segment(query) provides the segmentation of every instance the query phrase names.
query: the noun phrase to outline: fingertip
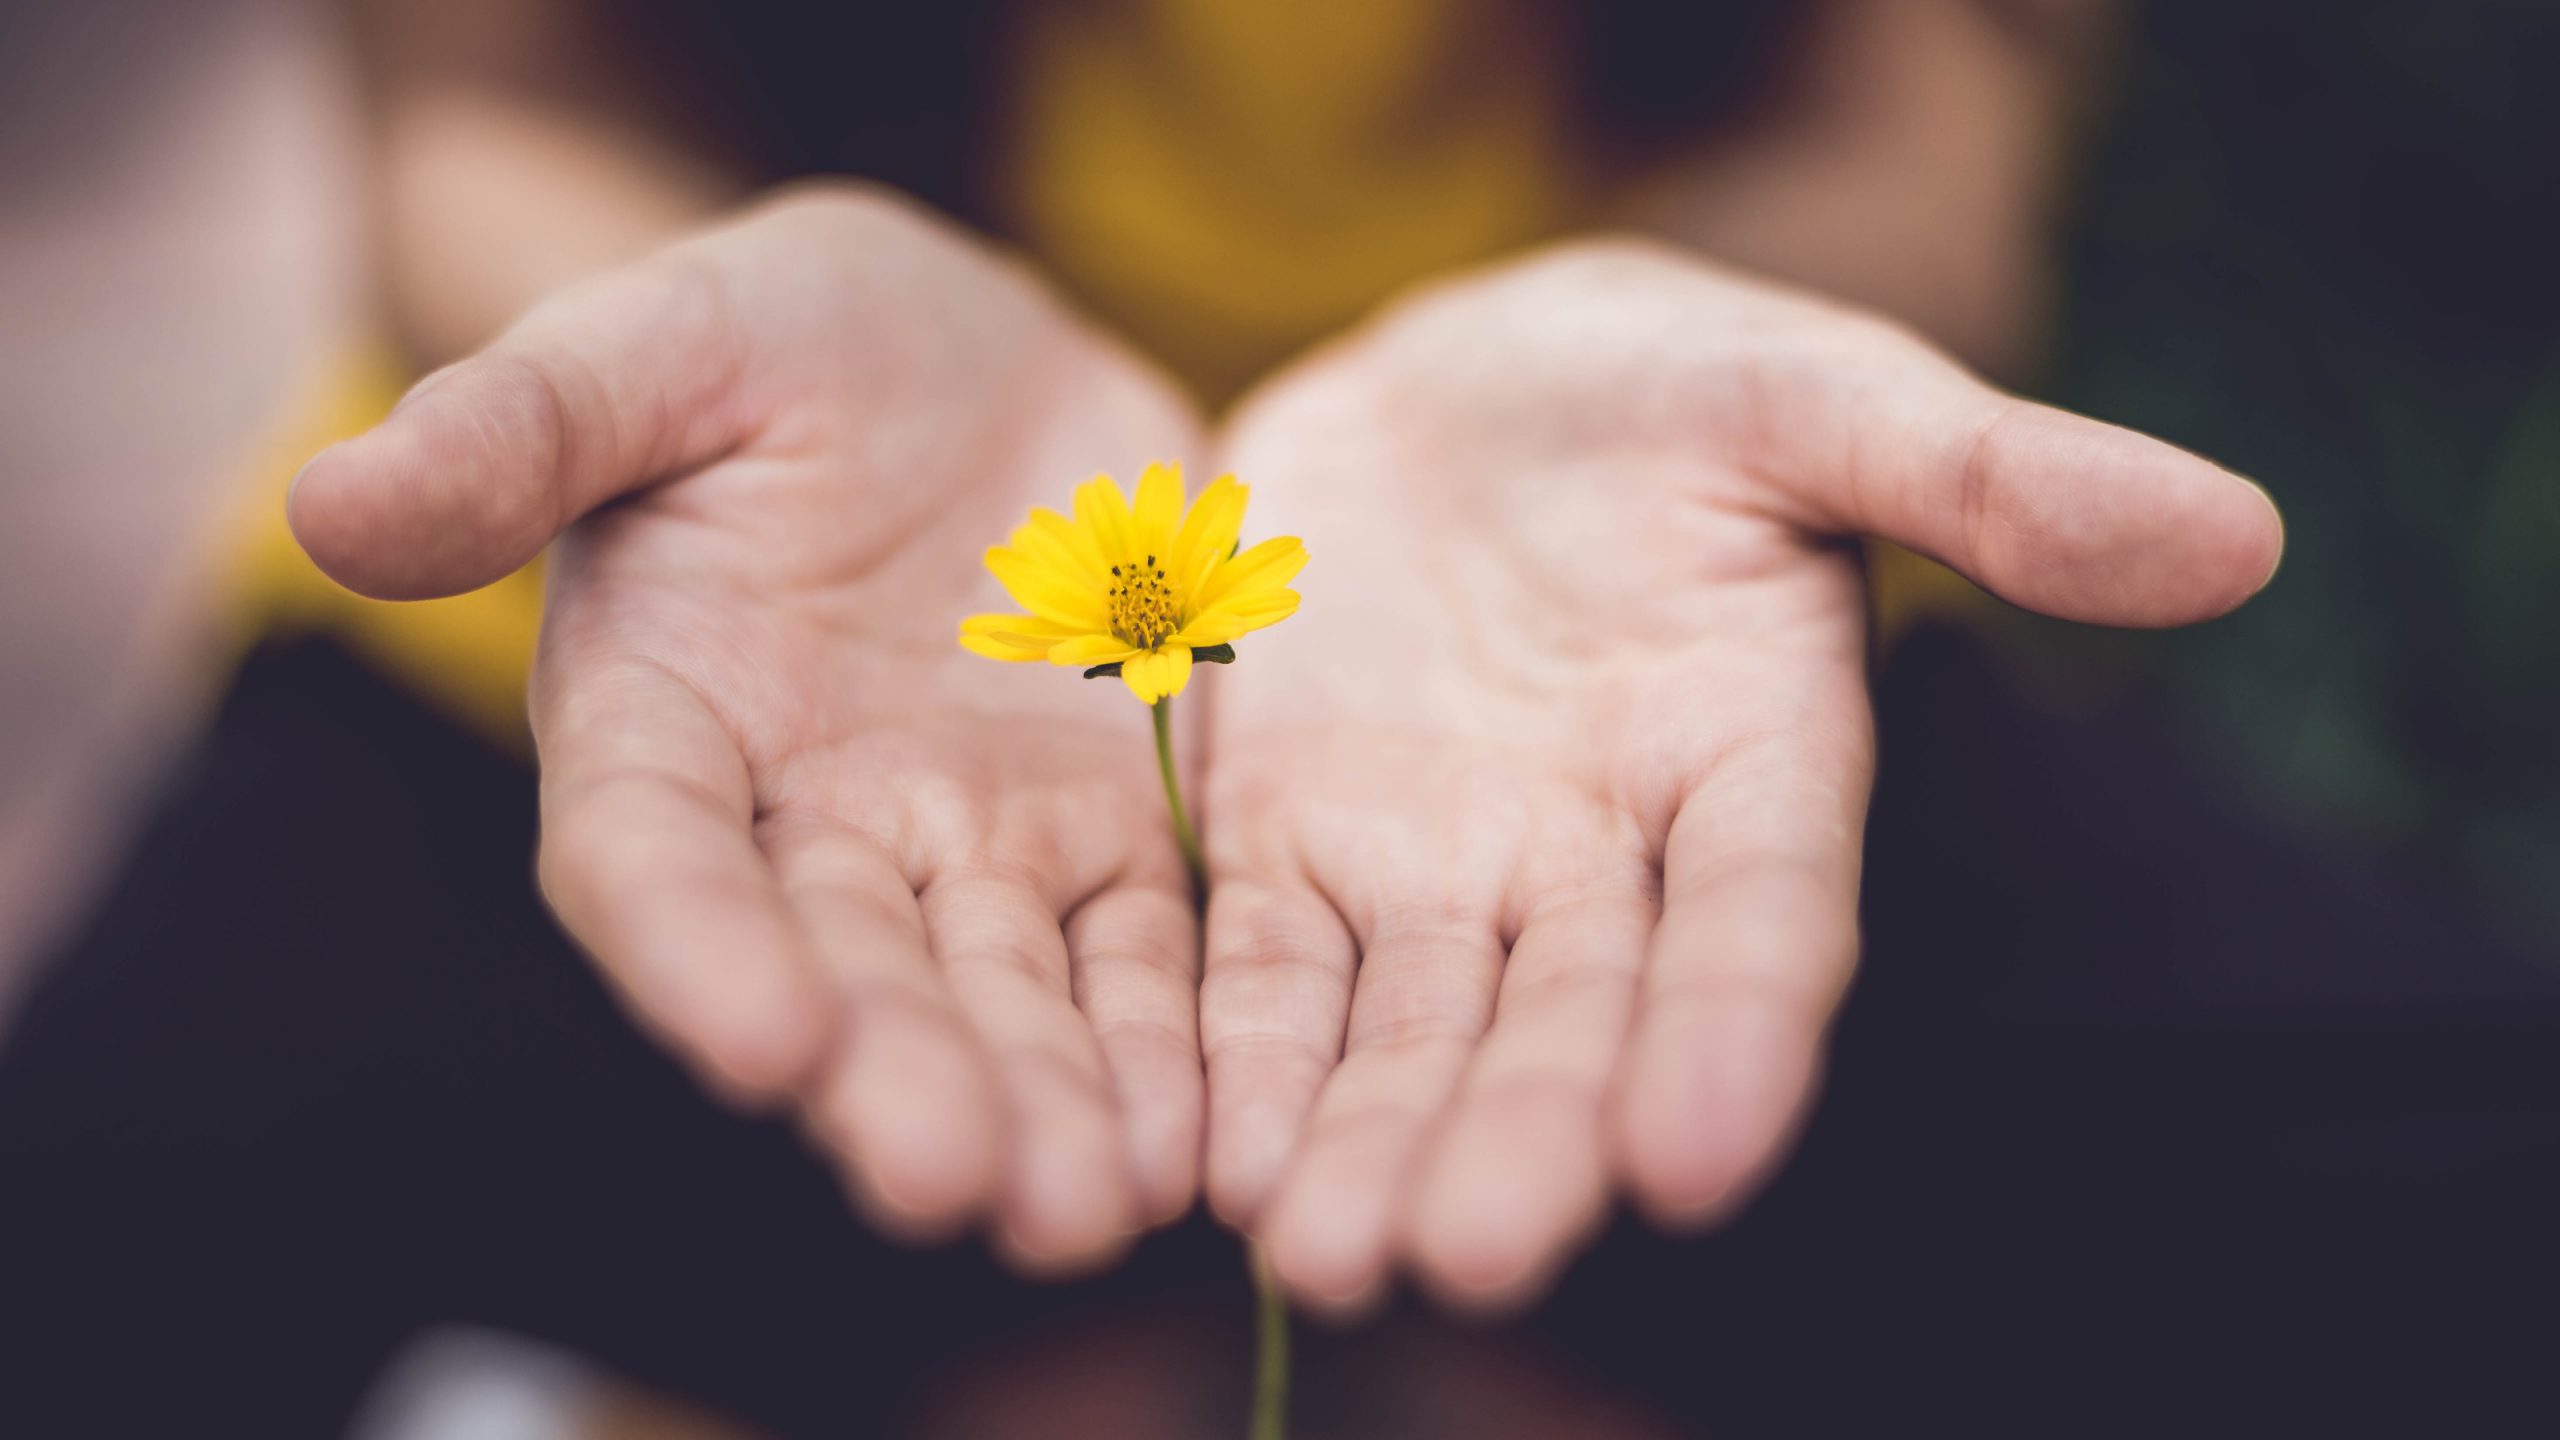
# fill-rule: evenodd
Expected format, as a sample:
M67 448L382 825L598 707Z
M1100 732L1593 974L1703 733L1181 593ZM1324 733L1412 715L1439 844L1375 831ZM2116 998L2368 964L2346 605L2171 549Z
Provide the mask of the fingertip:
M1620 1130L1629 1194L1642 1214L1659 1228L1681 1232L1710 1228L1720 1218L1735 1190L1739 1168L1729 1157L1704 1153L1682 1136L1670 1136L1639 1108L1628 1115Z
M1240 1232L1250 1230L1258 1218L1268 1194L1268 1186L1236 1178L1213 1165L1207 1172L1203 1188L1204 1199L1213 1218L1226 1227Z
M1359 953L1338 914L1319 892L1295 879L1245 876L1222 880L1211 896L1206 919L1205 962L1197 1001L1207 1103L1205 1177L1209 1206L1222 1222L1242 1232L1256 1226L1291 1163L1323 1087L1339 1062Z
M1199 1193L1203 1136L1203 1081L1195 1050L1177 1054L1165 1032L1140 1029L1108 1032L1099 1037L1112 1082L1114 1113L1123 1135L1133 1202L1141 1222L1150 1227L1169 1224L1188 1212Z
M1167 1067L1163 1076L1147 1077L1144 1066L1115 1056L1114 1077L1119 1086L1120 1112L1125 1132L1133 1202L1140 1223L1150 1228L1171 1224L1187 1214L1199 1195L1202 1160L1202 1110L1198 1070Z
M677 1012L660 1021L692 1055L709 1083L731 1103L760 1108L795 1093L815 1069L828 1036L828 1018L813 987L788 964L738 965L717 984L698 987Z
M1255 1233L1272 1273L1292 1297L1317 1316L1338 1320L1354 1319L1374 1308L1383 1297L1388 1266L1388 1236L1382 1219L1376 1224L1341 1201L1348 1197L1329 1196L1297 1183L1272 1199Z
M1498 1256L1488 1253L1459 1255L1442 1248L1417 1248L1413 1269L1423 1291L1443 1309L1480 1319L1501 1319L1523 1313L1553 1282L1556 1264L1535 1252Z
M1089 1273L1109 1264L1127 1249L1140 1229L1141 1218L1134 1190L1109 1136L1100 1126L1083 1124L1073 1112L1057 1106L1041 1114L1020 1116L1013 1138L1015 1148L998 1211L994 1238L999 1255L1014 1268L1037 1278L1064 1278Z
M1780 1020L1741 1010L1699 1021L1675 1036L1656 1030L1640 1040L1612 1114L1612 1138L1620 1168L1640 1209L1658 1226L1680 1230L1710 1227L1739 1206L1774 1168L1809 1098L1817 1063L1813 1044Z
M2234 574L2256 574L2259 578L2239 600L2243 602L2261 592L2274 580L2282 565L2287 537L2281 509L2270 492L2257 482L2235 474L2235 478L2253 493L2263 512L2254 522L2236 528L2234 538L2241 552L2233 558L2230 568Z
M1210 1208L1222 1223L1241 1232L1257 1227L1284 1187L1298 1161L1319 1093L1332 1069L1330 1061L1311 1048L1286 1041L1230 1046L1211 1058L1208 1070L1205 1187Z
M565 425L556 391L528 364L482 358L440 371L370 431L323 449L297 474L286 500L288 526L313 563L338 584L371 599L402 601L435 598L469 591L502 578L531 560L571 516L562 512L557 483Z
M1436 1300L1450 1308L1478 1314L1510 1313L1544 1290L1569 1253L1583 1241L1605 1211L1606 1193L1597 1155L1562 1157L1543 1144L1528 1156L1493 1149L1477 1124L1457 1129L1423 1181L1405 1230L1415 1274ZM1537 1166L1537 1174L1522 1173L1523 1162Z
M1221 1223L1242 1233L1257 1224L1282 1176L1294 1146L1295 1120L1262 1104L1239 1102L1217 1107L1208 1129L1204 1191L1211 1211Z
M1372 1277L1355 1281L1310 1276L1286 1270L1275 1260L1271 1272L1294 1310L1308 1318L1336 1327L1355 1325L1377 1314L1385 1305L1389 1293L1383 1267Z
M309 558L328 578L357 593L376 594L373 556L384 547L380 538L385 528L375 493L357 479L363 474L364 458L360 451L350 459L349 452L363 437L327 446L304 464L291 483L285 500L288 529Z
M1090 1022L1108 1075L1114 1112L1125 1139L1135 1204L1142 1222L1153 1227L1181 1218L1198 1197L1203 1160L1205 1077L1197 1030L1198 981L1197 920L1189 898L1168 886L1162 889L1123 886L1086 902L1070 918L1067 933L1078 1004Z
M926 1042L926 1037L881 1027L877 1038L857 1037L859 1047L836 1072L822 1100L820 1121L831 1146L839 1152L861 1208L876 1226L900 1238L923 1241L945 1238L988 1208L1001 1179L1000 1125L993 1088L971 1057Z
M2044 407L2023 405L2003 417L1995 440L1985 440L1971 533L1978 578L2022 604L2070 620L2145 628L2186 625L2226 614L2265 587L2280 563L2283 546L2282 518L2264 488L2193 453L2123 428Z
M1205 1190L1211 1210L1223 1224L1242 1232L1257 1225L1282 1184L1296 1155L1328 1067L1311 1053L1295 1054L1276 1046L1230 1048L1210 1061L1207 1083Z
M1126 1188L1106 1183L1087 1185L1034 1200L1012 1195L1001 1208L992 1239L1000 1259L1019 1272L1034 1279L1055 1280L1075 1278L1095 1273L1116 1262L1132 1246L1140 1229Z
M2170 576L2136 599L2132 624L2174 626L2214 619L2239 608L2271 583L2281 563L2285 536L2281 514L2269 492L2255 482L2184 450L2153 442L2156 466L2163 473L2174 467L2178 480L2162 484L2157 545L2161 566Z
M1000 1222L993 1236L994 1249L1000 1261L1020 1275L1037 1281L1054 1282L1090 1277L1114 1266L1133 1245L1138 1233L1135 1229L1115 1229L1082 1236L1068 1237L1030 1232L1009 1222Z
M1141 1222L1152 1229L1173 1224L1188 1214L1199 1197L1200 1156L1199 1129L1196 1120L1178 1133L1154 1139L1132 1131L1132 1161Z
M1335 1258L1309 1252L1302 1242L1265 1241L1265 1249L1272 1276L1296 1309L1312 1318L1337 1326L1354 1323L1380 1310L1386 1297L1385 1267L1346 1265Z
M1514 1308L1524 1296L1538 1288L1539 1253L1515 1225L1489 1216L1482 1207L1449 1203L1444 1199L1428 1199L1418 1208L1409 1243L1413 1271L1427 1292L1445 1307L1473 1313L1500 1313Z
M973 1192L965 1182L937 1184L930 1177L918 1186L910 1176L906 1183L913 1188L900 1189L884 1181L877 1168L838 1151L832 1158L847 1197L864 1224L897 1243L915 1246L945 1245L960 1236L984 1209L982 1188ZM825 1143L833 1150L841 1143L830 1133Z
M1385 1283L1381 1282L1350 1297L1341 1299L1290 1292L1290 1300L1296 1312L1325 1326L1337 1328L1355 1327L1374 1318L1385 1308L1390 1292Z

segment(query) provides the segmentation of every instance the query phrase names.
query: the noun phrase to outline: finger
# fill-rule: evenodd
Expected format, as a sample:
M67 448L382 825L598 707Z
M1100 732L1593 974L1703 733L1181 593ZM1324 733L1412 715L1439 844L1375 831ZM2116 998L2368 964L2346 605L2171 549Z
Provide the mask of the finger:
M753 801L746 767L730 735L690 686L645 661L580 666L548 654L533 716L542 761L540 874L543 891L560 919L642 1016L733 1092L761 1098L790 1089L812 1069L833 1017L810 945L751 831Z
M1086 1016L1108 1068L1129 1144L1141 1215L1148 1223L1168 1223L1187 1211L1197 1190L1202 1137L1203 1077L1197 1026L1200 938L1197 917L1187 895L1174 887L1131 884L1110 888L1077 909L1066 926L1076 1002Z
M488 349L426 378L374 429L322 452L305 467L287 503L294 534L319 567L348 588L382 599L417 599L457 593L497 580L532 559L559 531L597 505L625 491L707 462L739 440L747 423L734 402L739 361L720 270L699 259L663 257L582 281L536 307Z
M1810 1097L1827 1026L1855 966L1860 837L1872 763L1868 716L1862 704L1845 704L1830 722L1797 725L1727 753L1684 799L1665 841L1663 910L1642 981L1637 1019L1613 1098L1615 1160L1641 1203L1660 1221L1702 1223L1736 1203L1772 1165Z
M932 950L958 1002L991 1054L1012 1118L1006 1175L999 1204L997 1242L1013 1261L1037 1273L1063 1273L1091 1268L1116 1255L1137 1224L1128 1150L1107 1069L1088 1022L1072 1001L1066 941L1055 908L1020 879L984 870L967 870L937 878L922 893L922 910Z
M1005 1104L989 1059L932 960L917 899L891 855L870 837L836 825L768 824L763 843L812 940L843 1015L843 1031L812 1101L812 1119L843 1162L863 1208L882 1228L905 1239L941 1238L990 1206L1001 1183Z
M1633 1014L1638 980L1657 912L1650 896L1631 886L1623 893L1585 894L1530 913L1508 956L1493 1024L1471 1062L1449 1117L1431 1148L1405 1225L1420 1277L1452 1303L1487 1308L1511 1305L1540 1290L1571 1249L1601 1221L1608 1205L1603 1102Z
M1399 1213L1417 1155L1490 1020L1504 955L1493 926L1451 917L1391 918L1366 939L1341 1062L1323 1087L1294 1160L1257 1229L1274 1271L1291 1291L1320 1308L1346 1311L1366 1307L1383 1288Z
M1355 946L1337 911L1320 893L1301 882L1240 876L1215 883L1208 906L1205 960L1198 1005L1208 1102L1206 1181L1211 1208L1230 1226L1249 1226L1280 1179L1322 1085L1340 1056L1356 964Z
M1770 369L1750 431L1767 437L1763 464L1811 508L1810 522L1823 528L1880 535L1930 555L2017 604L2070 620L2133 626L2181 625L2223 614L2261 590L2278 567L2283 541L2281 518L2264 490L2198 456L2138 433L2001 394L1913 339L1879 329L1848 363L1828 354Z

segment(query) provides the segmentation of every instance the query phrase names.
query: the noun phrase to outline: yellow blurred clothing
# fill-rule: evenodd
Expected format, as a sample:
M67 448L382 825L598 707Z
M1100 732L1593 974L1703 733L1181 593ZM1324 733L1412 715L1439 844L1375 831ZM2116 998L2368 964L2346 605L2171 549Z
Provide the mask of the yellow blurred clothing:
M1565 215L1559 63L1530 26L1530 7L1447 0L1302 0L1284 7L1211 0L1102 0L1026 7L1007 87L1015 99L995 166L1000 202L1022 239L1094 311L1215 401L1415 278L1519 247L1558 227ZM243 641L278 631L330 631L393 677L501 744L523 745L522 693L540 613L540 581L532 568L466 597L405 605L362 601L321 577L289 537L282 502L291 473L317 448L374 424L397 399L407 379L379 355L351 362L282 439L240 540L233 578L244 603Z
M998 205L1019 238L1093 311L1218 405L1299 349L1350 324L1390 293L1418 279L1526 247L1586 213L1564 108L1569 78L1545 8L1480 0L1299 0L1284 6L1229 0L1050 0L1023 8L1003 92L1012 97L992 162ZM247 599L243 641L278 630L329 630L394 678L503 746L525 745L522 697L540 612L540 583L533 567L467 597L406 605L361 601L325 580L295 546L283 522L286 479L309 454L380 419L406 382L386 358L350 362L283 441L238 548L237 588ZM1951 578L1900 552L1880 568L1880 603L1889 621L1906 608L1897 595L1937 596Z
M258 465L265 482L244 498L222 577L239 617L232 638L242 651L264 638L331 633L372 665L501 747L530 753L523 697L540 618L542 591L539 561L471 594L431 602L383 603L355 596L321 575L294 540L286 524L286 495L301 465L320 449L372 427L395 405L412 378L383 350L353 354L335 368Z
M1066 1L1032 8L1016 55L1021 82L999 153L999 194L1016 231L1087 305L1217 404L1299 349L1355 321L1385 296L1419 278L1517 249L1559 229L1574 209L1562 63L1542 9L1476 0L1303 0L1277 5L1195 0Z

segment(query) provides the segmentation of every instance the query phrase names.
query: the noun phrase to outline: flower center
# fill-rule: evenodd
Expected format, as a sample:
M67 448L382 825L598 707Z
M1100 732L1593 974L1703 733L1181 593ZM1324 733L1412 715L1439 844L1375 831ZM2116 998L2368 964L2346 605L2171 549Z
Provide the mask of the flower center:
M1108 610L1112 630L1119 639L1138 648L1152 650L1179 627L1179 606L1155 555L1146 555L1144 564L1126 563L1112 566Z

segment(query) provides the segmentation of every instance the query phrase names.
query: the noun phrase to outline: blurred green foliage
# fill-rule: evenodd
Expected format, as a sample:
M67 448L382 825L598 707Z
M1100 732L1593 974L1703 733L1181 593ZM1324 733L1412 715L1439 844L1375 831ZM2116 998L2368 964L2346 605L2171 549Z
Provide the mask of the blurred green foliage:
M2110 117L2094 145L2070 252L2066 327L2044 393L2062 403L2169 437L2262 481L2287 513L2288 551L2278 582L2242 613L2196 632L2134 646L2035 626L2029 644L2121 658L2129 647L2146 682L2266 805L2469 887L2560 935L2560 7L2549 0L2356 0L2296 4L2161 0L2139 11Z

